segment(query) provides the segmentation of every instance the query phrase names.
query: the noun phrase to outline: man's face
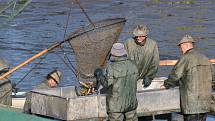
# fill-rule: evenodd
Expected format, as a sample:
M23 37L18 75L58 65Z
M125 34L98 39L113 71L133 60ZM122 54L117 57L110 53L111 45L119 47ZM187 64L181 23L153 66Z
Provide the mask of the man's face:
M139 43L140 41L140 43L145 41L146 40L146 36L137 36L136 38Z
M49 87L50 86L52 88L57 86L57 84L55 80L51 78L48 80Z
M182 54L186 53L187 50L190 49L188 44L191 44L189 43L183 43L179 45L179 47L181 51Z
M179 47L181 53L183 54L183 44L181 44L177 47Z

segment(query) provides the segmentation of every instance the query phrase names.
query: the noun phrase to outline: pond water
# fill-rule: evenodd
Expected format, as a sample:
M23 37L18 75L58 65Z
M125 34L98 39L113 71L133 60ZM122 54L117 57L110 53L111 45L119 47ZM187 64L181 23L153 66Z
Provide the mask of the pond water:
M118 17L125 17L127 21L125 26L120 36L119 41L124 42L127 38L132 37L132 29L139 24L146 24L150 29L149 37L157 41L161 60L170 59L177 59L181 56L177 45L178 41L186 34L191 34L197 42L196 46L197 46L199 50L210 58L214 58L215 46L215 1L213 0L135 0L79 0L93 22L103 19ZM12 68L13 67L22 62L56 42L64 40L64 34L67 35L77 29L90 23L89 22L82 12L78 5L68 0L33 0L33 2L18 16L6 26L4 28L0 28L0 56L8 60ZM43 80L47 73L54 69L60 69L63 73L63 80L60 86L73 85L77 83L77 82L73 73L65 64L62 60L67 56L68 56L71 62L75 64L75 57L72 50L68 44L64 44L61 49L56 49L52 52L42 57L42 62L18 85L17 85L20 90L29 90L38 84ZM38 59L12 74L9 78L15 83L21 80L32 67L39 63L40 59ZM160 67L157 76L167 76L172 67ZM66 34L65 31L67 18L69 13L70 13L70 17ZM215 120L212 116L209 121ZM0 0L1 5L4 1L5 0ZM71 7L71 13L69 12Z
M80 2L93 22L103 19L118 17L125 17L127 21L123 31L120 36L119 41L124 42L127 38L132 37L132 29L139 24L146 24L150 29L149 37L157 41L159 47L160 57L162 60L169 59L177 59L181 56L177 45L178 41L186 34L191 34L197 42L196 46L197 46L199 50L210 58L214 58L215 34L215 18L214 14L215 10L215 0L135 0L81 0ZM8 60L12 67L24 61L54 43L64 39L65 29L68 14L70 13L70 17L66 35L81 27L89 24L89 22L76 3L71 2L71 0L33 0L33 2L18 16L6 26L0 29L0 56ZM47 73L54 69L58 69L64 72L62 86L70 85L74 85L76 82L75 76L59 57L64 58L68 56L71 62L75 63L74 53L68 44L64 44L61 49L56 49L52 52L42 57L43 61L17 86L22 90L29 90L42 81ZM34 65L40 61L39 58L11 75L11 80L15 83L19 81ZM157 76L167 76L172 67L160 67ZM0 4L3 3L4 0L0 0ZM69 11L71 7L71 13Z

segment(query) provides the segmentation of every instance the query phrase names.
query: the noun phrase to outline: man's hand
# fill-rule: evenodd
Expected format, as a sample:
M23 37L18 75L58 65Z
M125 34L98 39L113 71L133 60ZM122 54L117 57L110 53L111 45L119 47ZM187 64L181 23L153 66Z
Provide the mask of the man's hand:
M103 77L103 70L99 68L97 68L94 72L94 76L97 78L101 77L102 75Z
M167 80L168 79L164 80L164 82L163 86L167 89L171 88L169 87L171 86L167 83L166 82Z
M163 83L160 87L160 89L166 89Z
M100 80L101 81L103 78L104 80L103 70L99 68L98 68L94 71L94 75L96 79L96 88L98 89L101 84Z
M143 85L145 89L147 87L151 84L152 80L151 80L147 77L144 79L143 80Z

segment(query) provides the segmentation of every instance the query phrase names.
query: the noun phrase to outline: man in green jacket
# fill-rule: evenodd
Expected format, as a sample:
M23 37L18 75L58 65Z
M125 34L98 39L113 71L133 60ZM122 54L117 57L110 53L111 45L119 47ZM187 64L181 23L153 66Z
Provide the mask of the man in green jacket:
M51 72L47 75L46 80L45 80L40 84L35 88L37 89L45 89L58 87L60 82L61 76L62 76L60 71L56 70L55 70ZM23 108L23 112L26 113L31 113L31 93L27 93L26 98L26 100Z
M138 25L133 31L133 33L135 37L132 38L127 40L125 44L128 55L128 57L136 63L139 71L140 77L138 81L138 85L137 86L138 90L141 90L143 86L146 87L148 87L151 83L155 76L157 72L159 64L159 56L158 47L155 41L147 37L147 36L149 32L148 28L144 25Z
M2 79L4 80L0 80L0 104L7 105L11 106L12 104L12 100L11 96L12 92L12 86L10 80L7 78ZM9 66L8 64L4 59L0 58L0 76L1 76L5 73L9 71Z
M194 48L193 43L195 42L191 36L187 35L182 38L178 45L180 48L183 55L182 56L172 70L167 80L164 81L164 86L167 88L174 87L178 85L180 86L180 88L181 110L184 116L184 121L206 121L207 114L210 110L211 97L212 85L212 81L215 81L214 67L213 66L209 61L207 57L202 54L201 54L195 49Z
M111 57L110 62L106 70L106 75L104 76L101 69L96 69L94 74L95 74L96 79L101 83L103 87L107 89L107 107L108 119L111 121L137 121L136 109L138 104L136 96L138 75L138 70L136 66L132 61L127 58L127 53L122 43L115 43L112 48L111 51Z
M53 88L58 87L62 76L61 72L59 70L55 70L51 72L46 76L46 80L44 80L41 84L36 87L36 89L42 89Z

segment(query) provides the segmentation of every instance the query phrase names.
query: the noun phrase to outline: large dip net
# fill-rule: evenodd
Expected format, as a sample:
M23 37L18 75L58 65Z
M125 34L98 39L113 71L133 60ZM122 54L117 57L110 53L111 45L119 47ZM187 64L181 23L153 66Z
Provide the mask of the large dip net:
M69 42L74 51L76 58L76 62L77 78L82 79L87 79L87 80L93 77L94 70L97 68L104 68L106 65L107 60L109 56L110 51L113 44L113 43L117 42L119 36L126 21L124 18L116 18L112 19L107 19L100 21L96 22L85 27L79 29L69 36L70 39Z

